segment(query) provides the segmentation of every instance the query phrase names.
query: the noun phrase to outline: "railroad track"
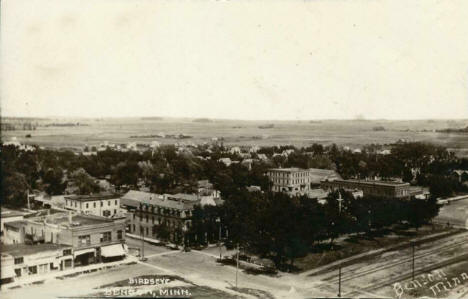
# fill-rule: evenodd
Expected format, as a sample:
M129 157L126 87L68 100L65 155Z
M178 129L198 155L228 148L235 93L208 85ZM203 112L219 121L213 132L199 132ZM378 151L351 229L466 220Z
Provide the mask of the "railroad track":
M404 274L398 276L394 278L390 278L377 283L370 286L366 286L357 290L356 289L346 295L346 297L355 297L360 295L360 290L364 293L374 291L383 287L388 286L393 284L407 279L412 277L412 273L411 271ZM435 270L449 265L454 264L465 261L468 261L468 254L463 254L463 255L448 259L441 262L417 269L415 269L415 276Z
M377 268L364 271L357 273L343 272L341 278L341 282L345 282L371 274L394 267L407 263L412 262L412 257L397 261L389 261L387 264ZM447 250L456 248L463 244L467 244L466 240L438 247L428 252L423 253L418 255L415 255L415 259L417 259L440 253L441 250ZM338 275L334 274L333 276L328 277L322 280L332 283L338 283Z

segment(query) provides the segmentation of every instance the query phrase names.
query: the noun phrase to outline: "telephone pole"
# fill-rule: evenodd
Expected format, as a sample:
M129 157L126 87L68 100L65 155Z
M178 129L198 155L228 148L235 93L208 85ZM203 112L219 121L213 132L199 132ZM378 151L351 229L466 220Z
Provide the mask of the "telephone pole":
M415 244L416 243L412 242L412 280L416 279L415 278Z
M342 267L340 263L339 270L339 278L338 283L339 281L338 290L338 297L341 297L341 283Z
M237 256L236 261L237 259L236 266L236 281L235 286L236 284L236 290L238 286L238 276L239 260L239 244L237 244Z

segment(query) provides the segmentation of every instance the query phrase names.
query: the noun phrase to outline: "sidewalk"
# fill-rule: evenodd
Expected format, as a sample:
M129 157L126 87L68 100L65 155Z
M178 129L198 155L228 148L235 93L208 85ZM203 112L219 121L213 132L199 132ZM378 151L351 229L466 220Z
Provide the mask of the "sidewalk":
M367 256L372 256L380 254L384 252L394 250L401 247L407 246L411 246L411 243L415 242L419 242L423 241L437 237L444 236L444 235L449 236L453 234L453 232L441 232L434 234L420 237L406 241L393 245L386 247L374 250L351 256L347 258L341 259L331 263L303 272L298 275L303 276L311 276L330 269L335 268L341 264L343 264L351 262Z
M42 282L46 280L55 279L66 276L70 275L74 275L87 273L115 267L122 265L134 263L138 262L138 258L131 256L127 255L123 260L114 262L94 264L86 266L80 266L75 268L49 273L29 276L17 279L11 283L1 285L1 289L9 289L26 285Z

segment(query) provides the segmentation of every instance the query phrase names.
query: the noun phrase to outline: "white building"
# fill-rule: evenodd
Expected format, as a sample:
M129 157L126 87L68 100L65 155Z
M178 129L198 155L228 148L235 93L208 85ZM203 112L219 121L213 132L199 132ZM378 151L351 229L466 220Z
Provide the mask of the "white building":
M110 194L102 194L100 195L73 195L65 197L65 209L72 210L82 214L93 215L97 216L110 217L122 216L122 212L120 208L120 198L118 195Z

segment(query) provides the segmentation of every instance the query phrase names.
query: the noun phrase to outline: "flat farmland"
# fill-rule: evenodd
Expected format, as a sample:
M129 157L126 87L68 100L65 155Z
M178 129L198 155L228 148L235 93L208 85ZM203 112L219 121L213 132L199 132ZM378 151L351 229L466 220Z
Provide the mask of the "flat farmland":
M290 144L298 146L305 146L313 143L330 144L334 143L345 146L356 147L371 143L386 144L395 142L401 139L412 141L420 141L443 145L461 156L468 156L468 134L454 133L439 133L434 130L449 128L461 128L468 125L468 121L464 120L455 121L445 120L392 121L384 120L339 120L307 121L254 121L212 120L199 122L188 119L173 119L151 120L136 118L114 118L112 119L43 119L38 122L37 130L29 131L18 130L2 132L2 140L7 141L15 137L21 142L28 144L35 144L47 147L73 147L80 148L86 145L96 145L106 141L113 143L126 143L130 142L147 143L156 140L162 144L180 142L197 144L210 141L214 137L223 139L226 145L267 145ZM157 137L153 136L161 133L167 135L184 134L192 137L183 139ZM54 126L50 124L67 122L80 123L79 126ZM32 135L27 139L26 134Z

